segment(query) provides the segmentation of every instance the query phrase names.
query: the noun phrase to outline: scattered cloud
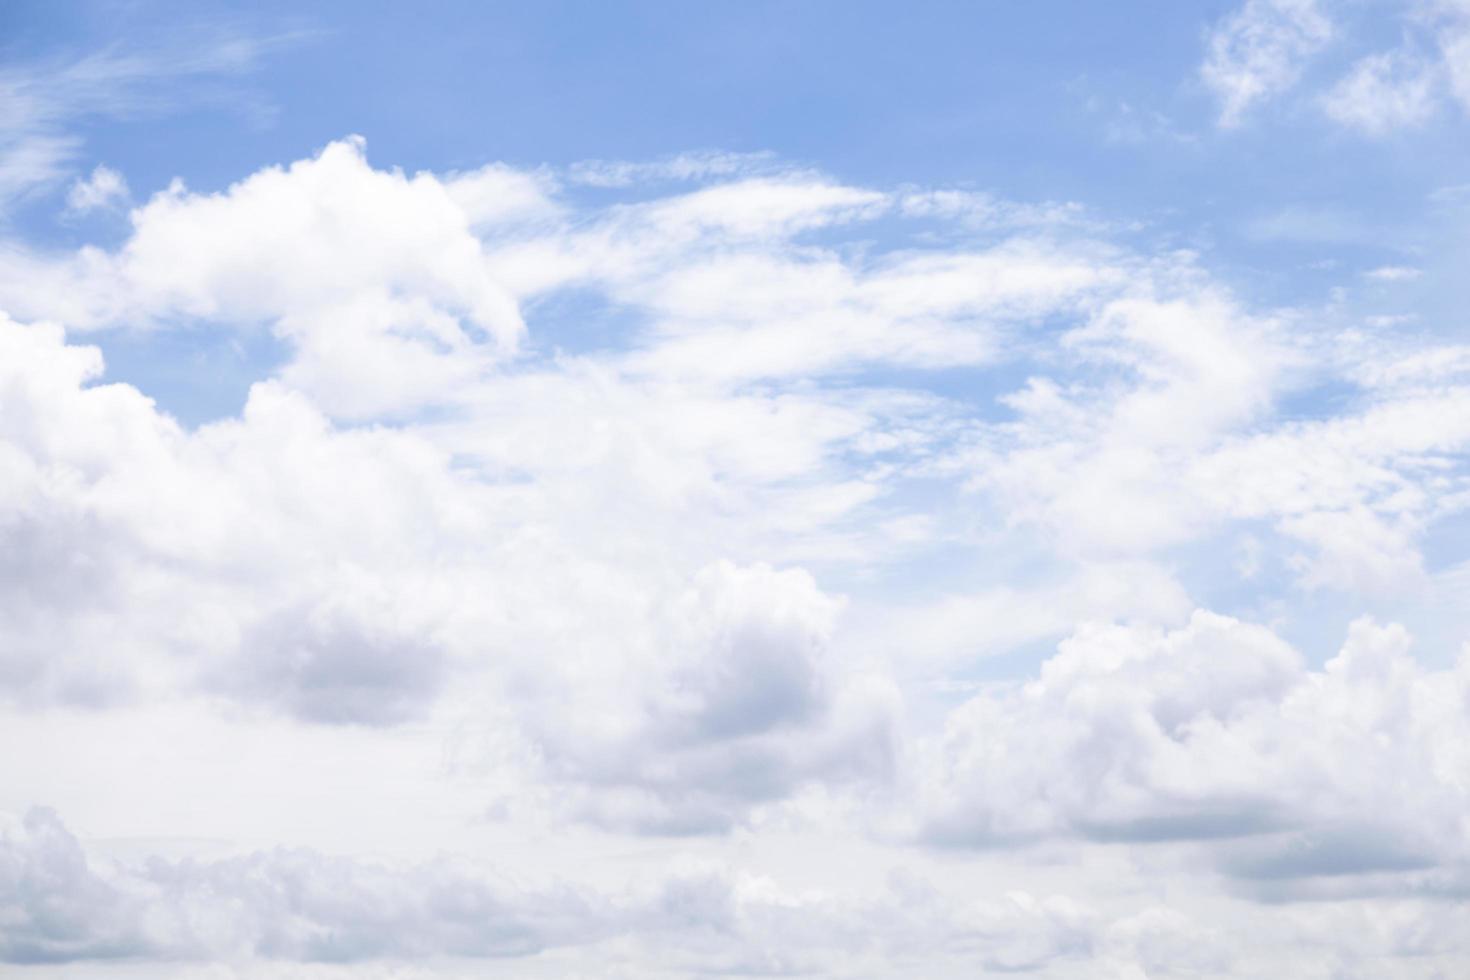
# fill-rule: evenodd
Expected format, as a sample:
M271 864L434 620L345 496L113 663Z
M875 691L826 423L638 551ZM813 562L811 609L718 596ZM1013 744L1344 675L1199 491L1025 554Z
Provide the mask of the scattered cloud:
M1319 0L1250 0L1214 28L1208 36L1206 57L1200 69L1201 77L1220 102L1220 125L1228 127L1238 126L1252 107L1291 88L1302 75L1304 63L1327 44L1333 35L1333 25Z
M1382 266L1367 271L1363 275L1370 280L1384 283L1413 281L1421 277L1423 273L1421 269L1407 266Z
M1358 55L1344 64L1326 56L1330 49L1362 45L1351 30L1356 6L1336 0L1249 0L1211 29L1199 73L1221 105L1219 123L1226 128L1240 127L1252 110L1283 97L1304 84L1313 89L1318 108L1333 123L1374 139L1424 126L1438 114L1458 104L1461 110L1470 105L1469 91L1470 11L1457 2L1418 2L1391 5L1386 11L1399 31L1399 44Z
M590 972L822 973L1028 971L1040 976L1343 976L1389 956L1452 972L1470 952L1446 922L1470 889L1465 660L1389 621L1395 614L1455 630L1439 542L1470 509L1470 380L1464 346L1383 323L1357 334L1321 310L1264 308L1214 275L1199 254L1142 246L1075 204L1016 202L966 187L862 186L760 155L411 174L374 165L355 136L207 194L178 183L142 201L106 166L71 187L72 213L131 205L119 240L62 251L9 242L0 260L0 734L34 745L81 834L40 808L0 830L0 960L16 963L339 972L424 963ZM122 335L172 357L188 337L274 337L284 358L259 370L236 414L188 427L102 355ZM1332 32L1316 4L1254 3L1220 29L1213 79L1232 125L1293 82ZM1421 65L1360 62L1344 95L1359 129L1385 134L1434 103L1400 100ZM240 805L310 824L316 847L233 842L184 857L179 827L204 835ZM1265 220L1259 238L1330 241L1363 236L1349 215L1296 210ZM95 787L130 780L163 816L101 816ZM365 854L342 828L388 823L411 856ZM1365 610L1335 654L1304 644ZM1361 272L1370 283L1412 282L1420 269L1388 265ZM117 734L175 711L168 737ZM439 768L408 752L416 744L444 745ZM303 753L283 765L253 740Z
M580 161L567 168L567 178L571 183L600 188L622 188L666 182L687 182L754 174L781 169L773 153L745 153L707 152L681 154L658 161L641 162L592 160Z
M125 179L115 170L99 164L88 178L75 180L68 191L66 203L67 212L71 214L85 214L93 211L117 208L129 200L129 192Z
M1389 52L1362 58L1324 97L1323 107L1329 118L1342 125L1358 129L1369 135L1380 136L1395 130L1425 123L1437 108L1437 82L1432 65L1416 61L1402 52Z
M1454 900L1463 895L1470 869L1470 840L1462 826L1465 786L1453 775L1463 763L1463 720L1470 661L1444 671L1425 670L1409 654L1409 638L1402 629L1357 621L1340 653L1319 671L1308 670L1296 652L1262 628L1199 611L1186 626L1169 632L1113 626L1086 627L1065 641L1035 679L1015 690L977 696L953 713L936 745L920 834L941 843L982 847L1031 842L1060 833L1102 841L1191 842L1242 888L1272 898L1411 893ZM1400 804L1386 811L1374 805L1389 786Z

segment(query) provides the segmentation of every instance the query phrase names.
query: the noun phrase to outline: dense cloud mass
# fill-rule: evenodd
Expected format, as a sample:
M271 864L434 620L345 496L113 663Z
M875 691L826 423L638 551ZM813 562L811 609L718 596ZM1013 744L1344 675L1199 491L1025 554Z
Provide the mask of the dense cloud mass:
M1240 888L1269 897L1386 894L1463 898L1470 883L1470 825L1466 825L1470 658L1447 671L1424 671L1410 658L1405 631L1357 621L1341 651L1318 671L1305 670L1297 654L1267 631L1214 615L1197 612L1186 627L1166 634L1114 626L1087 629L1065 641L1037 679L1015 693L974 698L952 714L938 748L937 800L925 832L943 844L986 846L1062 833L1103 841L1207 841L1211 860Z
M0 964L32 977L902 976L1448 978L1470 972L1470 559L1470 351L1427 299L1421 316L1381 314L1382 299L1428 275L1408 263L1354 266L1322 304L1290 303L1190 239L1064 201L1014 201L971 188L848 180L771 153L693 153L653 160L407 171L379 162L356 135L199 189L98 164L53 187L80 152L65 133L75 115L143 111L145 67L111 55L26 79L0 71L0 212L50 188L64 234L40 242L0 229ZM1357 51L1348 5L1317 0L1249 0L1209 28L1197 73L1214 133L1294 110L1368 140L1426 125L1466 101L1470 18L1462 3L1412 3L1399 47ZM253 52L211 47L156 71L176 80L237 70Z
M682 836L835 822L894 845L976 853L1056 846L1167 850L1188 878L1245 904L1300 900L1458 902L1470 887L1466 786L1470 674L1418 665L1403 628L1356 622L1342 650L1318 670L1267 627L1200 610L1167 571L1169 554L1249 524L1254 575L1361 594L1427 577L1418 544L1429 525L1464 506L1458 457L1469 439L1456 348L1430 348L1389 364L1275 317L1249 314L1185 254L1145 260L1058 211L1034 215L960 197L930 198L924 220L978 222L951 246L852 260L800 236L918 206L913 197L837 186L809 173L766 174L572 220L551 179L496 168L448 179L376 171L352 141L211 196L172 188L131 213L132 235L114 252L18 261L2 290L32 323L7 318L0 333L5 485L4 694L17 709L59 711L196 697L314 725L380 728L474 717L473 766L516 771L510 806L617 833ZM9 847L18 904L3 947L12 962L128 957L338 960L526 955L665 929L650 908L576 887L512 896L434 865L402 873L296 852L96 872L53 814L33 810ZM85 333L128 322L165 340L183 316L209 330L273 331L289 352L233 417L187 428L130 385L110 382ZM944 523L967 510L1011 525L996 547L1052 549L1057 585L897 610L891 626L849 564L910 568L916 554L978 532ZM1012 909L976 949L998 970L1092 961L1121 927L1060 899ZM1062 641L1032 680L944 704L907 696L897 678L959 662L967 639L944 629ZM574 285L641 314L616 350L526 356L519 304ZM806 380L872 363L1007 365L1050 345L992 419L923 389ZM1355 408L1322 420L1277 419L1279 401L1326 371L1360 386ZM843 942L803 928L737 969L806 969ZM730 882L681 883L713 931L730 943ZM816 930L858 929L842 917L886 912L822 909ZM846 578L853 597L827 591L802 564ZM1228 953L1208 943L1196 970L1227 970ZM1093 563L1114 585L1064 584ZM1128 601L1128 580L1168 599ZM1045 611L1058 597L1094 622Z

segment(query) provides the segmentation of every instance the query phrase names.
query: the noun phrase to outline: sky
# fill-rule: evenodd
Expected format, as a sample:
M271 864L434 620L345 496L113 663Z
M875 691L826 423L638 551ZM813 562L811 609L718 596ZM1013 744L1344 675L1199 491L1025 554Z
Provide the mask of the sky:
M1470 285L1470 5L1461 0L1267 0L987 3L160 3L15 0L0 7L0 974L31 980L447 980L490 977L675 977L1454 978L1470 975Z

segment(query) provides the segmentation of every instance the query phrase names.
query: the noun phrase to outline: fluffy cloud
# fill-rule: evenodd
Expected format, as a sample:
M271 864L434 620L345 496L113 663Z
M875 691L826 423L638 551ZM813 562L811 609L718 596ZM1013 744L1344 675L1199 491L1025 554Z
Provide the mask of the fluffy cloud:
M580 805L597 821L641 830L686 833L723 829L751 806L785 798L808 782L884 778L893 761L892 720L897 694L879 678L841 677L828 661L838 603L821 593L807 574L759 567L740 569L723 562L699 573L688 590L655 614L649 630L651 648L609 657L607 649L590 651L597 661L574 656L522 681L518 696L538 699L533 729L554 778L572 778L595 789Z
M318 747L308 771L404 777L406 739L446 742L445 795L391 817L420 842L453 823L487 835L470 849L566 847L590 880L520 887L431 860L395 866L301 850L139 864L94 860L44 811L10 828L0 865L15 896L0 918L11 961L137 959L358 962L532 955L552 964L871 974L874 962L937 975L1024 969L1046 976L1350 975L1358 962L1407 952L1466 889L1465 668L1431 669L1410 656L1402 629L1359 623L1337 657L1318 670L1265 625L1390 602L1451 632L1458 619L1423 598L1452 580L1424 544L1464 515L1470 423L1463 349L1338 332L1301 311L1258 310L1210 278L1194 255L1131 248L1069 207L1008 204L971 191L860 188L773 161L682 160L657 167L407 174L371 167L358 140L208 194L174 187L140 204L118 246L55 256L14 247L1 260L0 378L0 689L8 723L62 745L73 731L122 731L82 719L169 707L229 748L256 735ZM98 348L129 327L166 358L187 332L273 332L286 357L260 369L237 414L185 427L136 387L110 380ZM631 883L621 854L720 842L768 868L827 839L872 863L932 861L942 887L901 875L858 898L772 881L746 866ZM392 806L393 785L296 795L256 754L229 752L242 769L227 799L310 800L324 825ZM1075 859L1085 902L1031 881ZM1343 955L1322 952L1361 914L1384 924ZM1026 684L994 683L1039 648L1062 646ZM1220 935L1264 929L1261 955L1238 955ZM876 220L905 229L891 248L859 244ZM576 204L575 181L599 183L613 203ZM1452 964L1464 951L1436 940L1423 961ZM186 832L218 826L176 801ZM649 198L639 180L696 182ZM205 785L209 766L174 761ZM1373 805L1386 785L1404 807Z
M6 427L4 663L7 697L22 703L80 703L198 691L319 723L389 725L426 716L454 678L489 699L510 698L512 723L540 748L551 779L601 789L579 805L594 819L680 832L727 826L754 804L780 800L811 779L883 776L891 693L829 663L827 652L839 605L802 572L719 563L691 572L687 587L667 561L620 568L569 546L587 515L576 509L551 517L519 491L456 475L445 451L419 435L386 429L338 431L300 396L271 383L256 386L241 418L186 433L129 386L86 384L102 367L94 349L65 346L58 330L6 322L0 336L8 351L0 389ZM553 469L547 492L567 493ZM867 762L849 761L858 743Z
M1455 899L1464 895L1470 863L1470 825L1465 824L1470 658L1447 670L1424 669L1410 657L1404 630L1357 621L1341 651L1320 670L1309 670L1293 650L1265 629L1199 612L1186 627L1168 633L1117 627L1086 628L1067 640L1034 680L1016 691L978 696L956 711L934 749L931 795L921 833L939 842L983 847L1066 834L1107 841L1197 841L1241 889L1274 898L1406 893Z
M408 177L372 170L363 159L361 141L344 141L286 170L265 170L220 194L191 194L178 183L132 212L133 235L115 256L84 249L61 273L65 288L53 280L13 282L3 299L18 314L58 315L74 328L140 325L181 318L224 322L246 328L267 325L296 350L285 376L339 416L368 416L410 409L485 370L498 351L513 349L525 329L513 299L490 277L472 223L536 209L535 199L493 213L481 201L488 193L504 206L509 193L530 196L524 188L485 183L496 175L462 176L448 185L431 176Z

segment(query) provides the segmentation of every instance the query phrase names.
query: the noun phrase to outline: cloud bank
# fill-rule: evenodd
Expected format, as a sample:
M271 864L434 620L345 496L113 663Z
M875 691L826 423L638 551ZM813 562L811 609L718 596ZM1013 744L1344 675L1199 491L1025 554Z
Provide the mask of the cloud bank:
M0 693L8 732L39 747L59 812L10 795L0 860L0 959L34 969L224 964L240 976L360 968L621 970L630 975L1028 971L1040 976L1452 975L1470 954L1451 922L1470 893L1470 663L1458 648L1465 570L1437 547L1470 505L1470 357L1442 337L1374 334L1350 318L1251 304L1200 259L1065 204L1006 202L970 190L863 187L762 155L412 174L375 166L356 137L209 192L174 184L137 202L118 241L64 250L8 246L0 262ZM170 359L193 340L272 343L235 412L193 425L109 366L104 351L122 336ZM1332 35L1315 5L1249 4L1210 50L1231 122L1296 78L1289 64ZM319 794L296 839L254 846L228 836L241 819L265 827L331 772L378 774ZM127 186L102 169L74 189L73 211L109 206ZM150 805L109 810L99 760ZM391 826L393 854L359 853L348 829ZM167 746L145 732L167 718L187 735ZM411 755L417 739L444 747L437 763ZM1387 85L1388 61L1349 84Z

